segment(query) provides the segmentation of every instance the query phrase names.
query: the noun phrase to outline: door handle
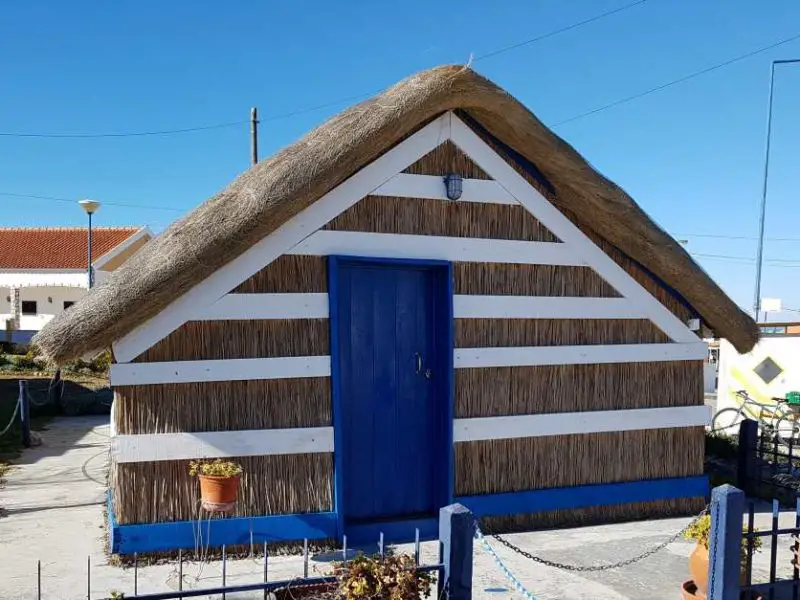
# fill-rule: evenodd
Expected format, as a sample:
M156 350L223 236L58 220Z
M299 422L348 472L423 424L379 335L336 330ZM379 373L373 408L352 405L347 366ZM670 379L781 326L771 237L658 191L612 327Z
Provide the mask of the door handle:
M422 357L419 352L415 352L414 355L415 355L416 363L415 373L419 375L422 371L423 363Z

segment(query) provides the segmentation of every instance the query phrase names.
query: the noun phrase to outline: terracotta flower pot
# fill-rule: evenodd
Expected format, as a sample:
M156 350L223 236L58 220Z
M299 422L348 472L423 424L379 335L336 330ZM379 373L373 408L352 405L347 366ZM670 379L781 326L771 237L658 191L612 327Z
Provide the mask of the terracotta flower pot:
M236 475L231 477L209 476L200 474L198 478L200 482L202 506L205 509L212 512L231 512L235 507L237 498L240 479L240 475Z
M704 598L707 593L709 565L709 553L708 548L698 543L689 558L689 569L693 582L697 589L697 595Z

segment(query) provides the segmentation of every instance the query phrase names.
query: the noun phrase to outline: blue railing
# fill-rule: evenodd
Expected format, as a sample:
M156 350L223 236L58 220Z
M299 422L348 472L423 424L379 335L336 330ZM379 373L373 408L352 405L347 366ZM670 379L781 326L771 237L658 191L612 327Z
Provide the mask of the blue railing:
M440 509L439 528L440 563L420 565L420 535L416 536L414 556L414 571L436 573L438 589L435 597L453 600L468 600L472 594L473 539L476 529L474 514L461 505L455 504ZM333 585L338 580L333 575L309 577L309 564L308 539L303 542L303 576L287 580L269 581L269 560L266 543L264 548L263 581L227 585L227 547L222 547L222 578L220 586L200 589L183 589L183 553L179 551L177 564L178 576L178 589L158 592L139 593L138 587L139 556L133 555L133 590L125 590L125 600L169 600L210 596L219 596L225 600L227 594L263 591L266 599L267 593L283 589L292 590L300 587ZM91 559L86 560L86 599L98 598L92 594ZM42 589L42 569L40 561L37 574L37 599L51 598L50 591ZM345 539L340 550L343 564L347 563L350 557ZM384 536L380 535L378 542L379 555L385 554Z
M708 600L739 600L743 598L764 598L770 600L789 598L796 600L800 599L800 574L797 559L800 548L797 537L800 533L800 498L796 502L793 527L779 527L780 505L778 500L773 500L770 526L761 530L756 529L755 522L756 508L754 502L747 502L743 491L729 484L714 489L712 493L711 518L711 529L709 537L709 577ZM769 574L765 581L753 582L754 557L760 540L765 547L762 552L768 553ZM782 571L783 575L779 574L780 561L785 561ZM781 549L790 550L789 554L778 555ZM785 574L790 566L791 575Z

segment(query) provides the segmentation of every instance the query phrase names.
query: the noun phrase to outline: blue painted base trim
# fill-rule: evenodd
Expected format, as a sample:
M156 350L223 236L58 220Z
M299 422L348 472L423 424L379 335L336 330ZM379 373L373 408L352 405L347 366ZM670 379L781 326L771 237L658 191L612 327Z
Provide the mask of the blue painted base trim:
M115 554L119 552L118 543L119 539L117 534L118 528L113 507L112 496L111 490L108 490L107 495L107 524L108 546L109 551L111 554Z
M203 543L215 547L226 545L249 544L251 540L255 543L291 541L306 539L327 539L336 537L336 512L251 517L219 518L211 519L210 523L204 518L200 524ZM195 548L198 530L198 521L181 521L150 524L117 525L114 530L114 544L118 553L125 554L152 552Z
M431 517L430 518L412 519L400 521L381 522L357 525L346 525L348 546L352 547L365 544L377 544L380 538L380 534L383 533L385 544L414 542L416 530L420 529L420 540L432 540L438 538L438 519Z
M563 509L572 509L630 503L698 497L709 497L709 485L707 476L692 476L694 477L674 478L584 486L458 497L455 501L461 503L471 510L476 517L509 515Z
M497 516L640 502L709 496L709 485L707 476L688 477L593 485L460 497L454 500L470 509L476 517ZM203 542L215 547L225 545L250 544L251 538L255 543L337 538L337 514L333 512L214 519L202 522ZM113 553L130 554L195 548L198 525L197 521L187 521L132 525L117 525L115 518L110 493L108 499L108 525L109 547ZM386 544L414 541L416 528L420 531L420 540L438 539L438 520L434 517L346 526L349 546L377 543L382 532Z

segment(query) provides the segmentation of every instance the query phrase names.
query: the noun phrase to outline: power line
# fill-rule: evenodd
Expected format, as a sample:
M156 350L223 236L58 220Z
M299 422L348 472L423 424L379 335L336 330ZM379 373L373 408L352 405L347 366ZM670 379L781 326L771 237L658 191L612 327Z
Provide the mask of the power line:
M751 257L714 254L698 253L690 253L691 256L695 257L728 260L735 262L750 264L754 263L755 259ZM765 259L765 262L776 267L800 267L800 261L789 259Z
M581 21L518 43L513 44L478 56L472 59L475 62L499 55L543 40L597 21L615 14L645 3L649 0L639 0L605 12Z
M754 236L729 235L720 234L674 233L672 237L681 238L690 238L694 237L699 238L709 238L731 240L757 240L758 238ZM768 241L789 242L800 242L800 238L767 237L764 239Z
M695 72L636 94L631 95L626 97L558 122L552 125L552 127L557 127L589 116L663 90L673 86L731 65L751 57L791 42L800 39L800 33L796 35L738 56L736 57Z
M187 128L166 130L131 132L91 133L32 133L0 132L0 136L5 137L30 138L57 138L62 139L107 138L138 137L168 135L235 127L244 124L249 124L249 121L235 121L225 123Z
M249 121L235 121L231 122L197 127L177 129L135 132L89 133L34 133L0 132L0 137L33 138L80 139L87 138L118 138L169 135L233 127L249 123ZM492 51L474 58L473 62L505 53L578 28L642 4L649 0L636 0L636 1L586 19L521 42ZM312 112L347 102L363 99L381 92L387 88L381 88L333 100L317 105L280 114L260 118L260 122L280 120Z
M182 212L188 209L183 209L172 207L153 205L149 205L107 202L101 203L106 206L111 206L129 208L136 208L167 211ZM61 202L76 203L77 199L72 199L60 197L26 194L6 192L0 192L0 196L35 199Z

